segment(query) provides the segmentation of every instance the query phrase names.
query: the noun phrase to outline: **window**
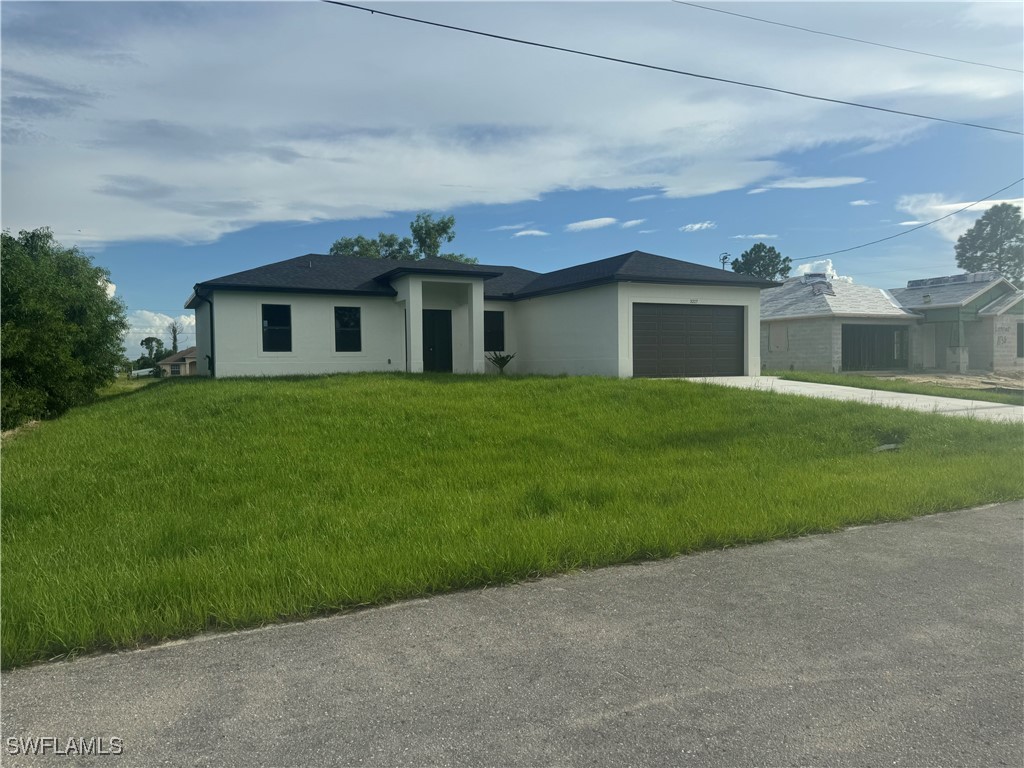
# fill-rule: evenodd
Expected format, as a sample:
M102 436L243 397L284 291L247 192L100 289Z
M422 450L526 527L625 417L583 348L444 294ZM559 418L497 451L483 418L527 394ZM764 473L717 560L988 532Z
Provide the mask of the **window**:
M292 351L290 305L262 304L262 332L263 352L288 352Z
M181 368L180 364L170 364L170 375L175 376L181 376Z
M484 311L484 349L489 352L494 351L503 352L505 348L504 317L504 311Z
M357 307L335 307L334 312L335 338L335 348L337 352L356 352L361 351L361 309Z
M1017 340L1016 338L1017 354L1017 358L1024 358L1024 323L1018 323L1017 326Z

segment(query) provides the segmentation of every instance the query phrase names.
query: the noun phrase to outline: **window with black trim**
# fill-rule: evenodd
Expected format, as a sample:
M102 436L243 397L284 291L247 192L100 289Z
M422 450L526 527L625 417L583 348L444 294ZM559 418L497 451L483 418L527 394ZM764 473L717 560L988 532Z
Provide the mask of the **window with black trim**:
M292 348L290 305L262 304L262 349L266 352L290 352Z
M488 352L503 352L505 348L504 311L484 311L484 349Z
M337 352L356 352L361 351L361 307L335 307L334 312L335 336L335 347Z

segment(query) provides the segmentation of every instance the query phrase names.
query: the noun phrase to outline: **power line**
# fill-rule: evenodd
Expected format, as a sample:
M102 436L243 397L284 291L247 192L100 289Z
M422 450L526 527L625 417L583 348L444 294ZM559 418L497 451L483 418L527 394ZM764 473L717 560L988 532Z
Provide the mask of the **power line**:
M889 49L923 56L941 59L966 64L1019 73L1024 73L1024 70L968 60L905 48L832 33L821 31L724 10L681 0L671 0L673 3L759 22L806 32Z
M796 258L790 261L803 261L822 258L863 248L906 235L963 212L987 200L1024 181L1023 177L1006 186L964 207L933 220L911 228L900 233L859 245L830 252L818 254L813 256Z
M369 8L336 0L321 0L325 3L421 24L514 43L566 53L678 75L751 88L803 98L939 122L1015 135L1024 136L1024 132L914 113L894 109L808 94L762 85L701 74L563 47L476 30Z

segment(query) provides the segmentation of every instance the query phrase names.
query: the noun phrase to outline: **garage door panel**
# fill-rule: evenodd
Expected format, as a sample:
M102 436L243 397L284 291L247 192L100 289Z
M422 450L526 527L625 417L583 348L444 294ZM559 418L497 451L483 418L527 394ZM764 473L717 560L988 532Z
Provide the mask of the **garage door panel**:
M634 377L669 377L731 375L743 375L744 308L735 306L652 304L634 303L633 308L633 337Z

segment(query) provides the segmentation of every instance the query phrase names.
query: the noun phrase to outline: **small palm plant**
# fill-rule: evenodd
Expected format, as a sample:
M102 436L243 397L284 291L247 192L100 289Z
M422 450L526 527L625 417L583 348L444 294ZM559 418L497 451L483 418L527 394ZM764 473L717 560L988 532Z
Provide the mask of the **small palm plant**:
M511 361L515 357L515 353L507 354L499 352L493 352L485 358L498 368L499 375L504 374L504 369Z

